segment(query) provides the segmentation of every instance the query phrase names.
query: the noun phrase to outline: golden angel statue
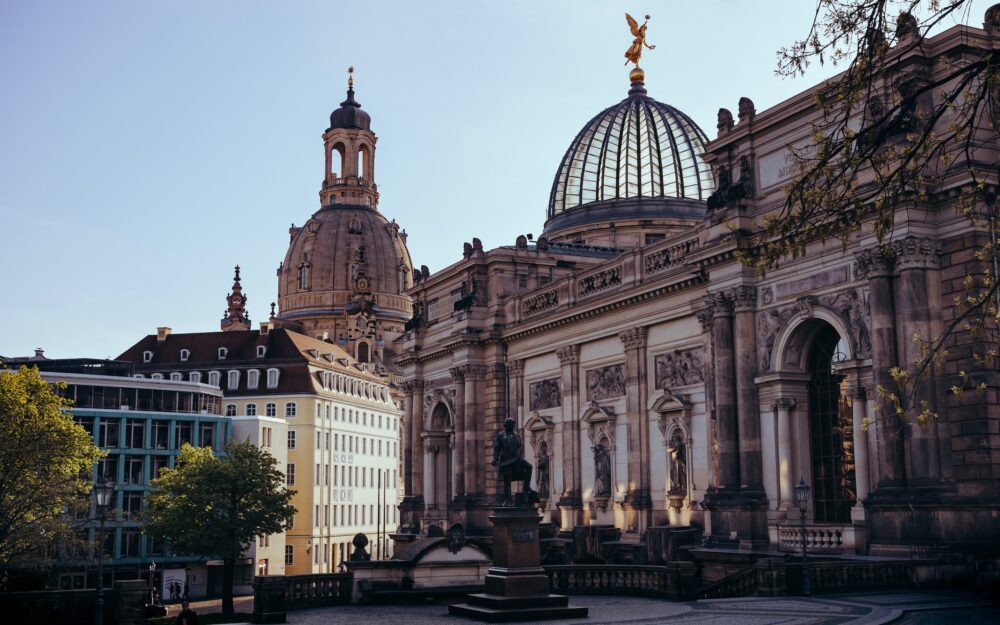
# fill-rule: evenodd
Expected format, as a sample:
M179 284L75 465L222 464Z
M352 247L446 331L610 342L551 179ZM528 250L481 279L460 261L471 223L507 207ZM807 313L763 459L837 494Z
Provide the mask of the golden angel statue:
M646 14L644 23L640 26L632 16L626 13L626 18L631 30L632 34L635 38L631 45L625 53L626 60L626 65L631 62L637 65L642 54L643 45L651 50L655 49L655 45L648 44L646 41L646 29L650 16Z

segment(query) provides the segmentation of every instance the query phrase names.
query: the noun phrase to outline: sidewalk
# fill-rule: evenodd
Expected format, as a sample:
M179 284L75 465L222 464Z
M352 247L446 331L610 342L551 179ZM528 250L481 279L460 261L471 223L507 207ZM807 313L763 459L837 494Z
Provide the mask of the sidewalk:
M912 614L927 612L917 622L924 624L963 621L968 625L1000 621L1000 608L991 606L984 598L960 592L920 592L915 591L828 596L809 598L799 597L722 599L693 602L671 602L653 599L620 597L574 596L570 604L590 608L589 618L545 621L552 624L607 625L626 623L653 625L658 623L712 625L746 624L763 625L879 625L884 623L909 621ZM289 612L287 623L299 625L356 625L366 623L421 625L428 624L459 625L478 622L448 615L446 604L428 605L344 606ZM973 619L963 618L959 610L975 608Z

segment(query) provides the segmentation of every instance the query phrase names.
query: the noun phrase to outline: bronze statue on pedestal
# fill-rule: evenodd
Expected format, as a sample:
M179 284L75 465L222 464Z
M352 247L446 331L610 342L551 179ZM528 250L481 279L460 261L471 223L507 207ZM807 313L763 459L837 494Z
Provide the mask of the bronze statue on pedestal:
M529 487L533 467L523 458L524 452L524 447L520 437L514 430L515 422L513 418L507 418L504 423L504 430L498 433L494 442L492 466L498 467L500 477L503 481L503 496L502 505L507 506L513 505L511 493L511 481L521 481L525 485L522 495L526 495L529 503L533 502L531 495L535 495L533 500L537 502L537 494Z

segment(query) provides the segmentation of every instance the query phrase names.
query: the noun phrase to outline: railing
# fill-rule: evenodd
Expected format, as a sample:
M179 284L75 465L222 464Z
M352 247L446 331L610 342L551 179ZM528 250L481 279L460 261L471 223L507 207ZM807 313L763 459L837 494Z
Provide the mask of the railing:
M692 563L673 563L666 566L636 565L591 565L581 564L544 566L552 591L565 594L630 595L648 596L675 599L685 599L693 589L695 572Z
M805 537L808 551L813 552L840 553L844 548L845 528L834 526L806 526ZM780 550L784 551L801 552L802 546L802 527L790 526L780 526L778 530Z
M811 579L811 588L813 592L835 592L839 591L889 589L895 587L910 587L916 578L916 568L927 562L908 560L890 560L888 561L831 561L810 563ZM786 563L786 577L789 594L802 594L802 562Z
M652 252L644 254L643 264L644 274L648 276L658 273L672 267L684 264L686 255L697 248L698 244L698 239L689 239L689 240Z
M696 595L697 599L713 599L718 598L741 597L756 594L759 586L756 567L749 567L727 576L699 590Z
M342 604L350 602L351 594L351 587L353 576L348 573L333 573L310 575L286 576L285 599L286 609L291 610Z
M617 265L580 278L577 283L577 291L578 297L583 298L618 286L622 284L622 265Z

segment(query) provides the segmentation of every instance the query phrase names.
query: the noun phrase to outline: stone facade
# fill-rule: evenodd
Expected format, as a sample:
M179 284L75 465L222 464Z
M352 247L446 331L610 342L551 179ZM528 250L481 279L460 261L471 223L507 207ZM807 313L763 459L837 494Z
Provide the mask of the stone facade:
M703 145L701 157L713 170L716 191L706 202L678 196L618 198L552 212L543 239L485 251L474 246L463 260L418 282L409 292L419 313L396 347L406 390L403 524L400 537L461 522L469 534L488 533L487 509L497 494L489 446L504 417L515 418L526 442L526 458L535 465L543 515L566 534L581 526L614 525L626 541L641 541L649 528L668 524L698 527L709 544L749 548L792 549L801 538L793 487L800 477L812 486L807 533L823 536L822 548L831 552L907 553L935 548L972 550L1000 541L1000 377L970 360L968 334L956 335L942 373L918 392L941 415L937 422L922 427L896 421L875 389L890 384L889 367L913 362L920 354L912 335L935 336L955 314L951 298L963 292L962 277L980 270L972 253L988 236L973 230L948 190L899 208L890 251L878 251L870 224L864 222L847 242L815 243L762 278L736 261L732 229L751 229L784 202L783 184L794 175L787 147L809 141L810 123L818 115L812 89L759 114L747 98L740 100L738 123L720 113L719 137ZM996 33L959 25L907 51L899 64L935 67L934 60L998 47ZM945 393L961 368L987 384L985 393L958 397ZM620 208L630 228L627 247L616 247L616 225L607 221ZM455 305L474 279L477 297L467 306ZM1000 162L995 139L984 160ZM646 98L634 83L630 98ZM949 189L967 181L949 179Z

